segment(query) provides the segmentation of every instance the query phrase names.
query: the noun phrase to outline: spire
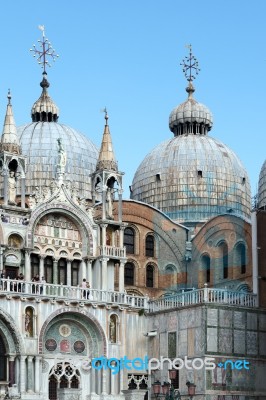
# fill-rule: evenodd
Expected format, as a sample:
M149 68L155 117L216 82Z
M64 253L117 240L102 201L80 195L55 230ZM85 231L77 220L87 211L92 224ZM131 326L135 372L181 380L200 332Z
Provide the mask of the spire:
M106 108L104 109L105 115L105 122L106 120L102 141L101 148L99 154L98 161L96 166L96 170L104 170L102 169L113 171L118 171L118 165L116 161L113 149L112 141L108 123L108 116Z
M40 97L34 104L31 111L32 121L37 122L41 121L44 122L57 122L59 115L59 110L58 108L49 95L47 90L50 85L47 78L46 66L52 67L51 66L48 60L49 56L54 62L58 56L48 40L45 36L44 29L44 25L39 25L39 28L42 32L42 40L38 40L40 50L38 50L34 44L33 48L29 50L32 51L35 58L37 55L37 60L38 64L42 66L43 72L43 78L40 84L42 88L42 93Z
M3 130L1 138L1 151L7 151L11 153L17 154L21 154L20 144L14 119L13 114L11 102L11 94L9 89L7 99L8 97L8 101Z

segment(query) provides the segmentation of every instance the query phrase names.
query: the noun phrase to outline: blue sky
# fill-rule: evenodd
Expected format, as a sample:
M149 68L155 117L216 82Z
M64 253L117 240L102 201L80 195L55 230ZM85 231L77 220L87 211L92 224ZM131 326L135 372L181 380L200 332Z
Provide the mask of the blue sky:
M48 72L50 85L49 93L61 110L59 122L65 123L82 132L99 147L104 125L104 115L99 111L106 106L108 110L110 127L120 170L126 173L124 180L125 198L129 196L128 187L140 162L159 143L173 136L168 127L168 117L172 109L186 99L186 82L179 64L187 54L186 44L192 43L193 51L199 62L201 71L195 83L195 98L209 107L214 117L214 125L210 135L219 139L235 151L248 171L252 186L252 194L256 191L260 169L266 157L265 135L266 47L266 2L262 0L192 0L188 2L177 0L94 1L86 0L67 1L57 0L41 2L17 0L1 4L0 38L1 44L0 117L3 122L6 105L7 88L11 88L16 124L20 125L30 121L30 108L40 94L41 69L28 50L42 37L37 25L44 24L46 33L60 57Z

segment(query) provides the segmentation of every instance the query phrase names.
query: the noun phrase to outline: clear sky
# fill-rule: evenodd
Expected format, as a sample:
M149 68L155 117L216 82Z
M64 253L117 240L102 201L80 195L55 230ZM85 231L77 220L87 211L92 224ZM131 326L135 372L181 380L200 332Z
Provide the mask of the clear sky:
M41 89L39 85L42 71L28 49L41 38L41 32L37 27L41 24L45 25L46 35L60 56L48 73L50 84L49 93L60 109L60 121L82 132L99 147L105 121L100 110L107 106L110 127L120 170L126 173L124 180L125 198L129 197L128 187L140 162L159 143L173 136L168 127L168 117L172 109L186 99L186 82L179 64L187 54L186 44L192 43L193 51L199 62L201 70L194 85L196 89L194 97L209 107L214 117L214 125L210 135L219 139L235 151L248 171L252 186L252 195L256 192L260 168L266 157L265 91L266 87L266 0L260 0L133 0L80 0L70 1L65 0L25 1L15 0L1 3L0 39L1 43L0 114L3 122L6 105L7 89L11 88L13 105L16 123L20 125L30 121L30 110L33 103L39 97Z

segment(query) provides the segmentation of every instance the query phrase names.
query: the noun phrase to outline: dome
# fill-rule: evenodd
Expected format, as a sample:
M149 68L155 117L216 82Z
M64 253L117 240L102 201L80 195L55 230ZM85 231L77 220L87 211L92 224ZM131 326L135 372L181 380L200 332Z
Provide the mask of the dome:
M266 161L265 161L262 166L259 177L258 199L258 208L265 208L266 206Z
M184 132L189 123L194 129L194 133L206 134L211 128L213 123L212 115L210 111L206 106L202 104L197 102L194 98L190 97L187 100L172 110L169 117L169 127L172 132L176 135L190 132Z
M251 205L250 186L248 176L244 167L234 152L217 139L204 135L178 135L170 140L165 141L148 154L140 165L135 174L131 188L131 199L142 201L160 209L173 219L179 222L194 222L205 221L214 216L226 213L230 213L249 218Z
M27 125L21 126L16 129L19 137L22 150L22 154L27 156L26 190L26 194L32 194L36 187L40 187L49 186L52 180L56 178L56 171L58 160L58 148L57 139L61 138L63 144L66 151L67 160L65 170L65 181L70 180L76 183L76 187L78 190L80 197L91 198L91 193L90 174L95 171L98 157L98 150L95 145L82 134L66 125L53 122L34 122Z

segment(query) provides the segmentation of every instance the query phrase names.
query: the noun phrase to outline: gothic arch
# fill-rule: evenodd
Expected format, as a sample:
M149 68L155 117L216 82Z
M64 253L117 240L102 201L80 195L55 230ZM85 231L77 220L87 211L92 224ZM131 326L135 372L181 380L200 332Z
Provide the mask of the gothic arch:
M94 251L93 251L96 247L96 241L93 235L93 228L90 222L89 218L81 209L75 208L69 203L65 204L59 203L57 204L43 204L36 209L33 213L30 220L27 230L25 241L26 247L34 248L34 232L39 221L46 215L55 213L67 217L75 223L80 229L82 239L83 249L83 256L89 255L93 255Z

